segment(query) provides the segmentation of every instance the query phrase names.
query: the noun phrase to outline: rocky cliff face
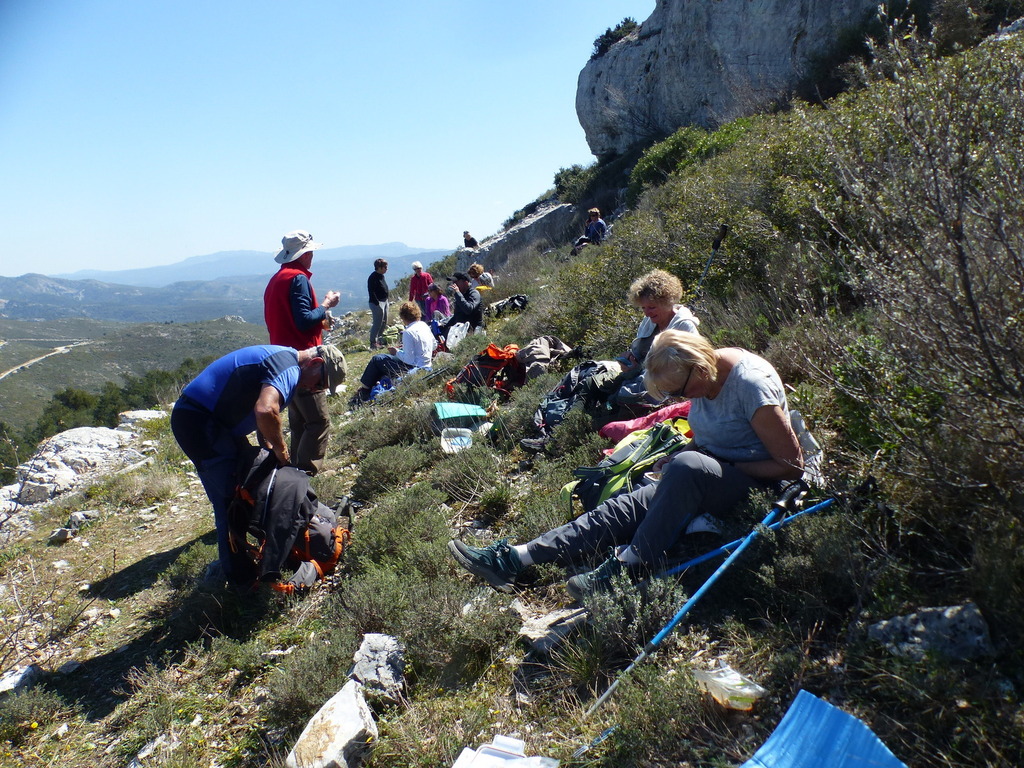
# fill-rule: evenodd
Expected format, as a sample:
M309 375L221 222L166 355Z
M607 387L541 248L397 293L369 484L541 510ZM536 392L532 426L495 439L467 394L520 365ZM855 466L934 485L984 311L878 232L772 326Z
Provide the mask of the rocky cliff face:
M579 76L575 108L591 149L600 159L620 155L632 147L666 136L685 124L711 128L755 111L786 96L813 75L815 65L851 33L856 35L876 12L876 0L660 0L655 9L637 31L615 44L606 54L588 63Z

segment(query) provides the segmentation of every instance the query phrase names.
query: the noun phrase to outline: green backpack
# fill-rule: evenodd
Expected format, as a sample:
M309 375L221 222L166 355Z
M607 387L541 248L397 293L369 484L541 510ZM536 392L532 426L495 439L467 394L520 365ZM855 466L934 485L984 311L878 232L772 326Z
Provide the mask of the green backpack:
M577 480L566 485L562 490L563 497L570 501L574 497L579 499L586 513L607 500L622 493L627 493L638 487L644 475L661 459L683 448L690 441L686 434L689 430L686 420L679 419L674 421L660 423L648 429L631 433L618 443L612 453L594 467L580 467L573 472Z

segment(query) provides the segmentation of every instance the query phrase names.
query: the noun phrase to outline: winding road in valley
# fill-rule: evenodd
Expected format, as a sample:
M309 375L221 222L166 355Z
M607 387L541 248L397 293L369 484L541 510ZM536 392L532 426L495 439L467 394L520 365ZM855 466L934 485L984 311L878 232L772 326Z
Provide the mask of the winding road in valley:
M51 351L37 357L21 363L7 370L0 372L0 381L6 377L24 369L40 361L52 356L66 353L75 347L87 345L93 343L92 341L80 341L56 347ZM1 345L7 342L0 342Z

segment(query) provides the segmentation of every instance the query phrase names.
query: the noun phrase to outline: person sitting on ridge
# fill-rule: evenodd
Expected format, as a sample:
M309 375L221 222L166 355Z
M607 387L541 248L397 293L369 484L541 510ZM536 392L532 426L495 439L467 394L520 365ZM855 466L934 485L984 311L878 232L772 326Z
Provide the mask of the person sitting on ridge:
M424 321L429 323L435 336L439 335L439 328L453 313L448 299L444 294L440 286L435 283L431 283L427 291L427 297L425 301L426 309L424 315Z
M577 239L573 246L571 253L575 256L585 245L592 244L600 244L605 238L607 234L607 225L600 216L600 210L595 207L588 210L588 218L583 236Z
M464 248L471 248L475 249L478 248L478 241L472 236L468 230L463 232L464 242Z
M377 354L370 359L360 378L360 387L351 400L353 405L366 401L373 387L385 376L400 376L414 369L430 369L432 364L432 354L435 347L434 337L429 326L423 321L419 306L414 301L406 301L399 307L398 314L405 326L402 335L402 348L388 347L388 354Z
M446 340L450 330L456 325L464 322L468 323L470 333L483 325L483 309L481 297L479 291L472 286L469 275L464 272L455 272L451 277L448 289L454 308L453 314L445 324L439 328L441 336Z
M772 364L757 355L741 348L714 348L702 335L669 329L658 335L648 356L645 377L650 393L689 398L692 404L688 420L694 436L684 449L663 460L661 480L610 499L593 510L522 545L511 546L506 538L486 547L473 547L455 539L449 542L450 553L462 567L501 591L510 591L518 575L530 564L549 563L569 565L616 547L596 569L570 578L566 588L578 601L597 591L608 591L612 577L623 572L635 580L656 571L665 564L666 554L698 516L707 515L720 518L729 514L757 490L778 491L780 481L799 479L804 465L800 444L791 426L784 386Z

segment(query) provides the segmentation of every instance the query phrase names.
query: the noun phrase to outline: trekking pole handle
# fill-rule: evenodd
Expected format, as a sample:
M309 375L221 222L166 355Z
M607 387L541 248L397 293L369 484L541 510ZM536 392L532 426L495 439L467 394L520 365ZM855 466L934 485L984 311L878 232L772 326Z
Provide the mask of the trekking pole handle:
M712 249L716 253L729 230L729 225L723 223L720 227L717 237L713 240Z
M778 499L774 502L773 506L783 512L793 512L800 506L803 498L807 493L809 488L806 482L801 479L798 479L789 483L783 490Z

